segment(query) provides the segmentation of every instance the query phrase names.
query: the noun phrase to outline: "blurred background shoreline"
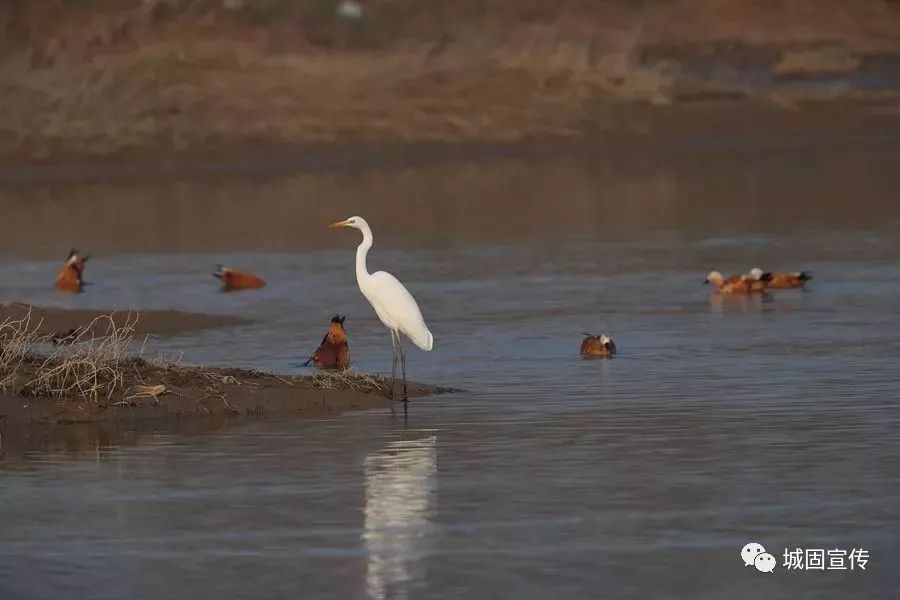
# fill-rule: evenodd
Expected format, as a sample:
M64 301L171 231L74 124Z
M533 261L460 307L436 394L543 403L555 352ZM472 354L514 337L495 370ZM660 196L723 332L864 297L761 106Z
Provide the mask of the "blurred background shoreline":
M0 118L0 165L21 167L38 165L209 164L224 161L267 161L294 154L342 156L359 152L375 161L383 153L451 155L455 152L521 153L531 142L555 140L569 148L589 142L614 147L629 140L658 142L681 132L718 127L740 137L761 128L790 132L892 131L900 125L900 1L868 0L858 2L705 0L511 2L374 0L359 4L329 0L13 0L0 6L0 91L4 100Z

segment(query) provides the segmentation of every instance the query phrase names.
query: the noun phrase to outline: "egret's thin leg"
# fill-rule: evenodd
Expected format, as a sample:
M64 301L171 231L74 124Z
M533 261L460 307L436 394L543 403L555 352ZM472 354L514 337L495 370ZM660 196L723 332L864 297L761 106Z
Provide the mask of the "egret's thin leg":
M395 395L394 393L395 385L397 361L397 343L395 340L396 333L392 328L390 331L391 335L392 347L392 370L391 383L389 395L389 399L393 400Z
M406 375L405 360L405 355L402 346L399 333L396 333L398 349L399 349L401 365L403 381L403 401L406 402L408 401L407 385Z

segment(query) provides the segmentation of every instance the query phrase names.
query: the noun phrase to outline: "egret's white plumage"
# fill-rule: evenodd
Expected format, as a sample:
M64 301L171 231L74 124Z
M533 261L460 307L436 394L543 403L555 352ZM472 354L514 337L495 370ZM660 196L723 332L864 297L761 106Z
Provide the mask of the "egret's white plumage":
M433 347L433 337L426 324L416 301L406 288L396 277L384 271L369 273L367 267L367 254L373 243L373 237L370 227L362 217L354 216L342 221L334 223L330 227L352 227L362 231L363 239L357 249L356 258L356 274L359 287L363 295L371 304L380 320L392 333L392 345L396 334L396 344L399 348L401 361L404 361L404 396L405 394L405 360L400 343L399 333L406 335L416 346L425 351L430 351ZM394 366L396 367L396 350L394 356Z
M433 337L426 325L425 321L415 300L405 287L391 274L383 271L379 271L370 275L367 280L358 279L360 289L372 305L383 324L390 329L401 332L411 339L416 346L425 351L430 351L433 347Z

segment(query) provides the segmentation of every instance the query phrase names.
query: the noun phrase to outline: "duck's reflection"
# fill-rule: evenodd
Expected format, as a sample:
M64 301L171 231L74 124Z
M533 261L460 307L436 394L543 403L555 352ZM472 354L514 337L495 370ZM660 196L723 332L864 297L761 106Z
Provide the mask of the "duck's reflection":
M773 296L766 294L743 294L735 295L713 294L709 299L711 313L715 314L732 313L760 313L770 307L773 300Z
M426 554L432 538L429 534L432 526L430 518L434 508L437 484L436 463L436 435L413 440L400 440L391 442L381 451L368 455L365 460L365 476L366 492L364 541L368 556L366 581L369 595L373 598L407 598L406 583L421 577L416 567L420 558Z

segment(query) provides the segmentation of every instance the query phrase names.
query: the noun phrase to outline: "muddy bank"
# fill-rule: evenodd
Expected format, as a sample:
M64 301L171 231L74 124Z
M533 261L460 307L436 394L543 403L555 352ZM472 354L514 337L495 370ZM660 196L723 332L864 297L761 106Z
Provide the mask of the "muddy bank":
M389 379L376 375L324 372L311 376L285 376L250 370L191 367L176 365L157 365L138 359L129 359L119 364L123 381L112 391L95 399L34 394L27 384L16 392L8 391L0 397L0 423L56 425L124 421L170 422L188 417L219 417L332 414L352 410L390 407L394 404L388 397ZM408 392L412 399L448 392L452 390L410 382ZM42 359L33 359L22 365L21 372L23 381L31 377Z
M133 420L169 421L189 417L327 413L391 405L390 380L381 375L347 371L319 371L307 376L291 376L244 369L202 367L145 360L141 355L144 345L142 333L177 332L189 327L216 323L213 317L168 311L148 311L148 319L138 328L145 315L128 314L38 309L24 305L6 306L0 320L0 423L55 425ZM450 391L416 383L409 385L409 396L413 398ZM402 393L398 384L394 394Z
M108 316L117 327L130 322L136 336L157 335L172 335L197 330L244 324L246 320L238 317L187 312L175 310L144 310L132 313L126 311L112 312L108 310L44 308L22 303L0 303L0 323L7 321L19 321L30 317L30 329L37 335L65 334L71 330L94 323L97 335L104 334L109 324Z

